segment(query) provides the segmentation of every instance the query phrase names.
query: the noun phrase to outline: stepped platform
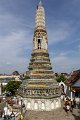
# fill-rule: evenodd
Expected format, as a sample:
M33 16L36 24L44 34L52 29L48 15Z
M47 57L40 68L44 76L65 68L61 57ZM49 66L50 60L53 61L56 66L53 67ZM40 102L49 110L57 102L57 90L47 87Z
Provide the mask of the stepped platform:
M74 109L72 114L69 110L69 113L67 114L64 110L63 108L59 108L59 109L51 111L40 111L42 112L38 111L26 111L25 115L24 120L80 120L80 110L78 109Z

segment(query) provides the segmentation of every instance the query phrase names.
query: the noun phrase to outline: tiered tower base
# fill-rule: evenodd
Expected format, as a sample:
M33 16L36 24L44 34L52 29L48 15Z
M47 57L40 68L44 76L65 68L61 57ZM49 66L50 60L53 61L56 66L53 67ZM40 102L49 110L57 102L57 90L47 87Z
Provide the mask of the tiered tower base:
M26 107L26 110L30 110L41 111L50 111L61 107L61 101L60 96L59 98L47 99L34 99L30 98L32 99L28 98L24 98L24 102Z

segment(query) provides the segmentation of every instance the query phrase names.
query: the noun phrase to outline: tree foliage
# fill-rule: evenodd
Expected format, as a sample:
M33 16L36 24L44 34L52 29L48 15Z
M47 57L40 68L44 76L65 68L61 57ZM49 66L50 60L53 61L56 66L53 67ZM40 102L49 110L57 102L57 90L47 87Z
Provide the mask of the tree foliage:
M16 91L19 87L22 82L20 81L9 81L7 85L6 86L5 90L11 92L13 94L15 94Z
M26 80L30 79L30 77L26 75L27 76L23 76L22 80Z
M5 92L6 88L6 85L1 85L2 93Z
M19 75L19 72L17 71L15 71L11 74L15 75Z
M25 76L24 79L30 79L30 77L29 76Z
M56 78L57 82L62 82L60 81L64 82L66 79L64 75L60 75Z

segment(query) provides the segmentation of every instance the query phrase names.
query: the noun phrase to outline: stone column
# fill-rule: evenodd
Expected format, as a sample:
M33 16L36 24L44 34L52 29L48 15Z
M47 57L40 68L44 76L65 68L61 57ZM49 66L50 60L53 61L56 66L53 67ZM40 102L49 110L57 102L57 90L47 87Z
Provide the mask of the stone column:
M73 99L73 92L71 90L71 102Z

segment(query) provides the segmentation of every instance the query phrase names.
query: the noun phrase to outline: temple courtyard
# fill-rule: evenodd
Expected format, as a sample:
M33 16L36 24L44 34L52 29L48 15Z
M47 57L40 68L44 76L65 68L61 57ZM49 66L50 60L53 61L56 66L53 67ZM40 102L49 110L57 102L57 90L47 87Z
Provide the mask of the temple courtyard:
M42 112L38 111L26 111L25 115L24 120L80 120L80 107L79 109L77 108L74 109L72 114L69 110L68 114L65 112L63 108L59 108L61 109L54 110L50 112L48 111L40 111Z

